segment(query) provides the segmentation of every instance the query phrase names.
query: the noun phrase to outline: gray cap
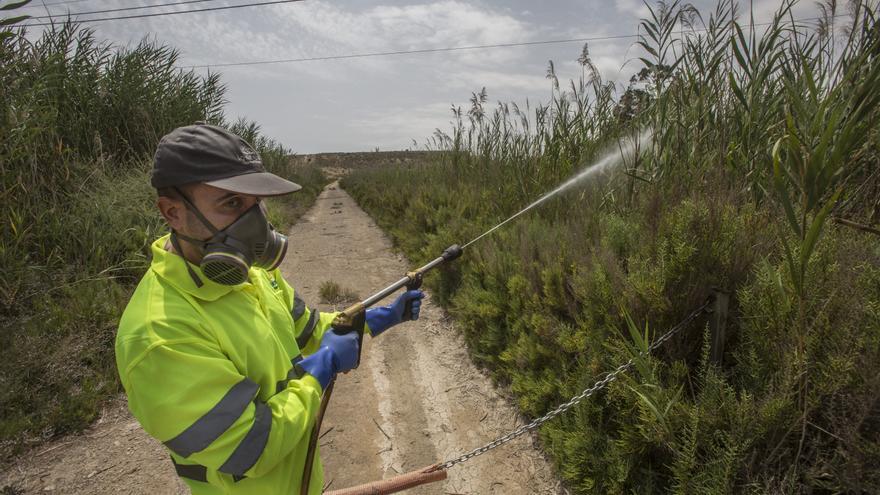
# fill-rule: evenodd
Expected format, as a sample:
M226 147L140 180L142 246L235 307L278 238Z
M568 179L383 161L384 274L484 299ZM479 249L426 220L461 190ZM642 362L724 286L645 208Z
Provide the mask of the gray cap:
M158 144L154 158L151 183L157 189L194 183L203 183L228 191L257 196L276 196L298 191L301 186L266 171L256 150L242 138L221 127L199 123L195 125L180 127L163 137Z

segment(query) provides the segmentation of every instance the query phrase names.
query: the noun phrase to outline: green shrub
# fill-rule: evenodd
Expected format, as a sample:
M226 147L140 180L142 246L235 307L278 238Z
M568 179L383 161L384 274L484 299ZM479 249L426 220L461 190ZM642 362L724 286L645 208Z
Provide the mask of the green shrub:
M871 493L880 491L880 411L875 404L880 387L880 252L875 235L827 223L827 215L852 215L869 224L877 221L876 174L879 139L876 94L879 36L874 9L862 2L853 2L845 41L828 36L829 16L814 33L792 23L787 2L765 30L750 31L724 1L708 16L698 17L692 7L673 2L656 7L642 24L645 68L618 100L592 65L586 47L580 59L588 76L565 90L556 85L552 102L529 113L509 103L488 112L486 90L473 94L470 110L455 109L452 133L438 132L428 146L437 149L423 166L356 171L341 182L416 265L433 258L449 244L467 242L562 182L575 170L600 157L610 142L623 146L646 125L654 130L649 144L619 167L624 172L557 196L466 249L463 258L427 277L438 298L456 317L472 357L512 390L524 414L535 418L592 384L642 348L633 337L647 331L649 341L680 321L717 288L732 295L722 358L712 362L706 318L696 320L650 356L636 359L636 370L540 430L560 473L575 493Z

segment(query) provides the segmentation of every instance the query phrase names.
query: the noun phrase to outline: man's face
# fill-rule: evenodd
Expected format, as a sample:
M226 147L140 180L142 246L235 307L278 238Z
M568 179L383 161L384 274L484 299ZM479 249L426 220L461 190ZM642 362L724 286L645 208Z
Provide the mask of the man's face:
M259 201L260 197L235 193L204 184L198 183L180 189L190 200L193 204L217 230L222 230L239 218L243 213ZM184 235L197 239L206 240L212 236L212 232L189 210L181 199L159 197L159 207L170 227Z

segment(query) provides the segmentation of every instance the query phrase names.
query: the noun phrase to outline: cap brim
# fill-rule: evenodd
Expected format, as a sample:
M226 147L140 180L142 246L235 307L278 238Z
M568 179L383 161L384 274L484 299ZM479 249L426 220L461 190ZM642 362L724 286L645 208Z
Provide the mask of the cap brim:
M257 172L206 182L205 184L221 189L243 194L257 196L275 196L288 194L299 190L303 188L297 184L270 173L266 172Z

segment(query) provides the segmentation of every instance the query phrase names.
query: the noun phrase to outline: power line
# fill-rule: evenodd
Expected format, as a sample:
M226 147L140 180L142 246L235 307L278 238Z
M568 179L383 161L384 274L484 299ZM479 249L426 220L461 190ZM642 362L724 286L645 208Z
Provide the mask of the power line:
M375 57L395 55L416 54L446 52L470 50L525 46L554 44L633 38L639 35L611 35L609 36L563 39L553 40L543 40L527 42L509 43L482 45L472 45L453 47L448 47L380 52L376 52L328 56L283 59L258 61L182 66L183 69L196 68L231 67L237 66L260 65L314 61Z
M66 1L62 1L44 4L40 3L41 4L35 4L32 2L31 4L19 7L23 9L32 8L43 8L44 6L49 7L57 5L69 4L85 2L90 1L95 1L93 0L68 0Z
M189 0L185 1L160 4L147 5L132 7L117 8L85 12L74 12L66 14L71 16L78 15L89 15L107 13L125 11L172 6L208 2L218 0ZM64 14L55 14L57 15L35 16L30 17L30 19L50 19L64 15Z
M61 1L49 3L36 3L32 1L30 4L20 7L22 9L41 8L46 7L50 7L54 6L72 4L86 2L103 1L107 0L64 0L66 1Z
M140 14L124 16L77 20L75 21L84 23L91 22L145 18L180 14L184 14L213 11L235 9L247 7L260 6L300 2L304 0L276 0L261 2L235 5L212 7L180 11ZM55 23L50 22L45 22L41 23L35 23L23 24L22 27L27 27L50 26Z
M577 38L494 44L447 47L379 52L371 52L339 55L253 61L195 65L181 66L182 69L212 68L263 65L317 61L363 58L400 55L448 52L498 48L558 44L579 42L602 41L620 39L638 38L639 34L621 34L619 35L596 36ZM793 20L796 23L820 19L818 18L805 18ZM754 23L754 26L764 26L773 24L773 22ZM692 30L696 32L704 32L708 30L704 28ZM845 17L845 15L838 15L833 17Z

